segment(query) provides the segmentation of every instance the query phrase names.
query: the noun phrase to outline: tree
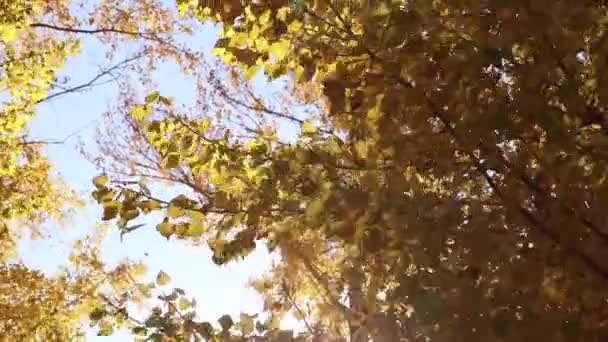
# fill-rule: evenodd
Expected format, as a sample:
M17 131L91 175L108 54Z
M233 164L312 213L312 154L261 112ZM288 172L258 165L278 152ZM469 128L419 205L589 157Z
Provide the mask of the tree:
M325 96L311 114L266 103L246 92L235 95L216 84L217 92L230 107L210 109L254 118L253 126L227 128L205 116L178 114L159 93L133 106L129 119L160 173L187 186L189 191L172 199L162 199L138 185L119 179L99 186L94 195L104 206L106 219L120 217L124 224L136 213L162 209L167 216L156 228L165 236L191 237L206 233L219 264L250 252L260 240L288 255L309 233L346 256L337 274L325 276L342 281L336 293L350 298L331 301L343 311L351 339L375 329L372 318L382 316L388 334L410 340L427 337L434 341L517 341L547 337L556 341L601 341L608 336L605 307L608 272L604 207L606 195L604 141L606 83L600 71L605 59L605 6L594 2L569 3L550 1L481 2L469 1L335 1L284 1L178 2L183 14L222 22L224 32L215 49L224 62L242 67L246 79L261 70L271 79L287 75L303 100ZM268 117L278 118L300 127L296 138L285 142L263 120ZM381 297L374 305L361 305L361 296L372 298ZM302 288L300 277L285 286ZM380 289L375 289L374 279L382 279ZM415 328L406 329L407 322L415 322ZM319 297L311 305L322 305ZM402 306L412 305L413 313Z
M142 292L150 296L150 289L141 291L138 279L145 268L126 260L113 269L106 266L98 257L100 241L78 245L73 254L72 265L53 274L43 274L16 261L15 248L19 239L29 233L33 238L42 236L40 224L49 219L62 221L79 200L53 171L53 167L44 154L44 146L66 141L38 141L31 138L27 129L27 122L36 115L37 106L63 96L88 90L110 79L118 79L127 70L137 71L144 77L142 70L149 70L162 61L176 56L184 69L188 68L187 63L195 54L175 43L176 32L188 32L187 24L175 24L175 16L165 7L154 1L98 1L90 4L95 9L87 14L79 2L63 0L50 1L42 0L23 1L1 0L0 6L0 90L2 98L0 120L0 279L0 336L18 340L72 340L82 337L82 319L91 313L91 320L98 325L100 334L110 334L113 328L126 325L123 306L147 298ZM107 62L112 66L104 68L85 83L75 85L69 78L59 77L58 73L68 58L78 54L83 35L94 35L109 47ZM115 63L121 52L118 48L134 42L133 54Z
M15 238L23 234L23 227L27 225L35 236L38 223L45 218L57 218L65 212L64 205L73 204L73 197L60 180L52 174L52 167L43 155L42 148L47 143L59 143L63 141L36 141L29 138L26 126L30 118L35 115L37 106L63 96L88 90L111 79L117 80L128 70L136 71L145 83L149 78L149 71L158 63L175 58L186 71L193 58L198 57L196 53L176 43L177 34L190 32L187 23L177 23L175 15L167 8L153 1L118 2L114 1L97 1L88 3L94 10L87 14L72 7L84 6L68 0L46 1L35 0L31 1L3 1L0 5L0 37L3 47L0 53L0 89L3 95L0 142L0 189L3 199L0 209L0 229L3 245L14 246ZM57 76L67 58L76 55L80 50L80 43L84 35L95 36L109 47L107 56L109 67L105 67L89 81L82 84L73 84L70 79ZM118 48L130 44L135 47L127 57L115 62L122 51ZM3 258L10 256L11 247L2 251ZM21 220L16 224L11 222Z
M35 233L37 223L45 216L59 216L66 196L59 196L62 191L60 183L52 178L48 161L40 155L40 149L36 146L24 143L25 124L33 114L35 103L43 99L52 82L55 71L59 69L66 57L74 53L79 46L74 41L22 32L22 28L31 18L44 15L45 11L40 2L24 2L2 1L0 13L1 23L0 31L3 47L0 57L0 88L3 94L8 96L2 105L2 113L0 120L0 171L2 202L0 206L0 224L2 251L0 259L4 260L12 255L15 242L15 236L24 233L15 231L14 225L9 223L16 219L21 219L20 225L31 227ZM66 9L60 1L49 16L60 15Z
M97 234L77 242L71 257L71 264L51 276L17 263L3 263L0 267L0 322L0 330L4 338L27 340L49 339L54 340L84 340L82 324L89 315L91 322L98 324L102 335L109 335L114 328L128 325L121 311L114 309L122 307L127 299L133 303L141 302L150 295L149 291L141 291L148 285L138 282L145 271L145 265L124 260L114 268L107 267L99 258L99 246L104 229L99 229Z

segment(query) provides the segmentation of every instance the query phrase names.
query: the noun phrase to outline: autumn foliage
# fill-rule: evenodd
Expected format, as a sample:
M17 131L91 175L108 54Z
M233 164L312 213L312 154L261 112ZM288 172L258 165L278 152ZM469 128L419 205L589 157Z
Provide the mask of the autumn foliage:
M124 36L134 36L145 44L142 53L148 61L172 60L198 79L197 106L185 107L153 88L142 94L126 86L107 116L114 128L98 132L100 175L92 180L92 197L103 209L101 220L111 222L121 236L138 229L155 229L137 221L153 212L162 215L154 228L170 242L180 238L211 249L217 265L240 261L262 244L281 257L270 272L251 284L263 296L266 310L258 315L222 316L218 322L202 322L182 289L163 296L146 319L135 319L125 305L149 295L151 288L167 286L168 274L160 273L155 285L128 283L138 289L118 301L109 294L93 296L99 303L88 317L107 335L114 326L126 326L141 339L179 341L201 340L218 341L601 341L608 339L608 218L603 210L608 200L607 117L608 81L603 75L607 49L608 8L600 3L532 0L498 1L363 1L195 1L177 0L178 19L160 10L148 20L119 16L120 28L93 21L107 30L53 30L65 16L40 27L61 33L51 41L66 40L52 61L71 53L78 34L102 34L110 44L125 44ZM45 203L56 203L43 157L23 143L24 121L49 87L32 88L13 74L19 64L3 63L1 84L11 92L13 102L4 105L0 141L20 148L0 148L0 191L9 201L0 203L0 219L59 211ZM172 41L174 33L192 23L214 22L221 33L212 52L218 59L212 62ZM6 6L0 33L21 55L27 51L31 9ZM66 301L53 293L59 279L32 280L40 275L19 266L16 280L25 284L22 297L48 287L47 300ZM26 203L18 195L29 190L27 180L45 185L35 204ZM280 319L289 312L300 321L299 333L279 329ZM35 167L39 178L18 178ZM6 300L0 287L0 316ZM143 0L138 8L157 8ZM114 292L126 291L126 284L118 284ZM171 184L177 195L161 190ZM106 0L101 8L120 6ZM1 243L13 243L9 232ZM31 157L22 165L18 154ZM267 90L260 90L263 80L269 82ZM11 59L8 48L0 58Z

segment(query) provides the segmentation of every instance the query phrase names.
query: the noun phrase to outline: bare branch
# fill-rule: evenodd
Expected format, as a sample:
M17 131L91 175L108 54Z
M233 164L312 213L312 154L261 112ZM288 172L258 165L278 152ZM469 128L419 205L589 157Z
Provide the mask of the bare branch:
M87 82L49 95L37 101L36 104L51 100L60 96L65 95L69 93L79 92L88 87L96 86L95 82L107 75L112 75L112 72L120 68L125 66L131 62L140 58L144 56L140 54L134 56L127 58L120 62L109 68L104 70Z
M287 298L287 299L290 303L298 312L311 335L315 335L315 331L311 325L306 318L304 311L300 308L295 299L292 295L291 297L291 292L288 287L285 281L286 280L283 280L281 285L284 292Z
M145 36L151 34L149 33L134 31L128 31L119 29L111 28L82 29L78 28L64 27L51 24L43 23L32 23L29 27L38 28L46 28L54 30L67 32L74 33L95 34L104 33L116 33L130 35L145 38Z
M161 44L169 46L188 55L192 54L188 51L178 47L171 43L170 41L164 40L160 37L157 32L151 32L129 31L111 27L107 28L98 28L88 29L68 27L61 26L45 23L32 23L29 27L36 28L43 28L65 32L71 33L90 34L99 34L110 33L119 34L142 38L146 40L155 41Z
M98 120L92 120L92 121L76 130L61 139L38 140L25 140L19 145L59 145L64 144L70 139L77 135L79 133L86 129Z

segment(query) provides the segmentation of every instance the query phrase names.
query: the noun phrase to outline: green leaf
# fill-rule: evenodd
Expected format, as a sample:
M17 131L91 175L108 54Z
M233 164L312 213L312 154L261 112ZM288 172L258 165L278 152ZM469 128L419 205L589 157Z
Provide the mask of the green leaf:
M104 187L108 182L108 177L105 175L99 175L93 179L93 184L94 184L96 188L100 189Z
M163 286L167 285L170 281L171 280L169 275L163 271L159 271L159 272L156 277L156 284L159 286Z

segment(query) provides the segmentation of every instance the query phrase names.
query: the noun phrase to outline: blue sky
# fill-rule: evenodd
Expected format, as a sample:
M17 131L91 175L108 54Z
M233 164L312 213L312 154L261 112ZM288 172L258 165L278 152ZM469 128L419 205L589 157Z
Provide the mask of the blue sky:
M219 267L211 262L211 252L205 247L191 246L186 243L173 241L168 242L155 231L155 223L150 223L146 227L126 236L122 244L119 239L118 230L112 230L104 244L104 259L111 265L124 258L143 260L148 267L148 275L151 279L162 269L171 275L172 286L185 289L188 295L196 297L199 315L205 319L215 319L225 313L237 315L242 311L251 313L261 311L262 303L260 297L245 284L252 275L258 274L268 267L270 259L265 249L260 248L242 262ZM62 139L74 132L79 131L78 135L86 145L92 146L95 127L100 121L100 117L116 96L116 84L109 83L83 93L67 95L38 106L38 115L29 125L34 140L47 140ZM91 232L101 216L98 206L90 202L64 227L49 221L44 228L50 232L50 238L35 241L23 240L20 246L20 256L27 265L53 273L59 265L67 263L71 243L76 239ZM46 154L52 161L61 177L87 201L92 190L91 179L100 172L78 152L78 138L74 137L59 145L49 145L46 149ZM95 76L101 66L109 64L104 61L103 47L93 37L85 37L81 55L69 60L61 74L71 75L73 84L85 82ZM193 92L194 82L181 76L173 65L162 65L157 72L161 93L176 97L177 102L188 102ZM200 45L209 51L218 31L210 25L204 25L203 29L191 39L193 44ZM106 338L90 335L90 341L132 341L128 334L120 333Z

